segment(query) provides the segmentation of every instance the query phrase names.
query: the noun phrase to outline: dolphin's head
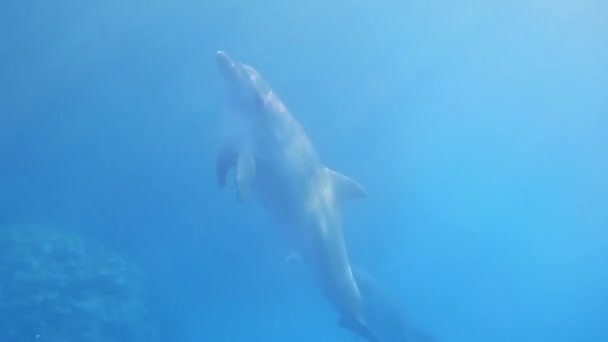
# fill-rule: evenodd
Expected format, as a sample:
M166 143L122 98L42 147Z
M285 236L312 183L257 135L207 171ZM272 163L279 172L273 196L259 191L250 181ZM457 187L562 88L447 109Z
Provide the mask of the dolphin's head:
M249 66L234 60L225 52L221 50L217 52L217 60L219 68L227 84L230 99L243 113L258 112L263 105L263 98L270 90L256 70Z

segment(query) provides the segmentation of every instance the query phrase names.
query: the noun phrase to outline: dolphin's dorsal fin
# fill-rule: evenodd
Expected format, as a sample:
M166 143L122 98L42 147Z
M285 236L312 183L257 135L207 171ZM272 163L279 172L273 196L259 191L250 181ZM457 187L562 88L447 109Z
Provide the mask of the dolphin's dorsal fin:
M238 154L238 158L236 162L235 179L236 184L237 188L237 193L239 200L244 201L246 200L248 196L255 178L256 170L256 164L252 154L244 150Z
M334 189L336 196L341 200L356 198L362 198L366 197L366 191L364 187L360 184L354 180L348 177L330 169L326 167L326 170L330 176Z

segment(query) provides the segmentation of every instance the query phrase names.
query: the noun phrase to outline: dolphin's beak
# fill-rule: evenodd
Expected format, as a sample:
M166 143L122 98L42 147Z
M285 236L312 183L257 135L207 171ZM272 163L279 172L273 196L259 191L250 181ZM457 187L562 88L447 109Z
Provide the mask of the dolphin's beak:
M228 74L230 74L232 69L233 69L234 64L233 60L229 57L227 53L221 50L217 51L217 58L220 69L224 72Z

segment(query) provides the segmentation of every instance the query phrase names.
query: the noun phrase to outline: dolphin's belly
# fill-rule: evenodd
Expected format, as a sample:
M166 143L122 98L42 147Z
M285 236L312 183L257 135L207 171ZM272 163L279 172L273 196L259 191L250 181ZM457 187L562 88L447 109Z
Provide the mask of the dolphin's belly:
M330 179L323 165L313 156L289 154L289 149L276 152L256 155L256 175L253 189L260 203L277 225L280 232L306 259L325 296L333 305L341 317L354 321L358 321L362 312L361 295L353 277L342 233L340 211L331 187Z
M310 190L307 185L314 174L315 170L304 170L291 167L283 162L270 158L261 158L256 161L256 176L254 186L254 190L261 204L263 205L270 215L280 220L279 224L292 226L297 223L299 225L305 220L306 212L306 199Z
M302 169L282 160L269 159L260 160L256 174L255 190L260 202L290 240L295 242L297 248L306 255L327 296L339 303L338 306L345 307L357 302L359 294L352 276L341 228L341 221L337 205L332 198L322 198L326 192L323 187L325 174L320 168ZM314 204L313 198L317 198L320 203Z

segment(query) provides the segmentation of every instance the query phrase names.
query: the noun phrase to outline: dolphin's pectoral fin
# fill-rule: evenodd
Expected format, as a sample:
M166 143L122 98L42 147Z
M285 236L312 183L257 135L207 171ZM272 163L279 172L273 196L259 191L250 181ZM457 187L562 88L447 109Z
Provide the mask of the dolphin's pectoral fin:
M238 156L236 163L235 179L237 187L237 194L240 200L243 201L247 198L254 180L255 179L256 167L255 161L252 154L244 151L242 151Z
M231 167L235 167L235 172L234 176L237 189L237 193L239 200L244 201L247 197L254 179L255 178L256 168L255 161L251 153L244 151L238 152L233 146L223 146L219 153L216 164L216 174L218 182L221 187L225 185L227 178L227 174Z
M360 184L354 180L330 169L326 167L326 169L329 174L333 184L335 193L341 200L355 198L362 198L366 197L366 191L364 187Z
M216 166L216 173L218 184L222 187L225 185L229 169L235 165L237 156L235 149L229 146L223 146L220 150L217 157Z

